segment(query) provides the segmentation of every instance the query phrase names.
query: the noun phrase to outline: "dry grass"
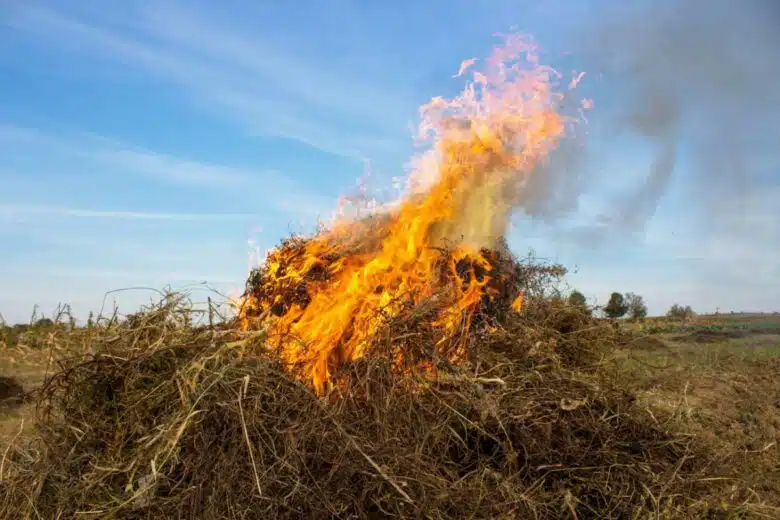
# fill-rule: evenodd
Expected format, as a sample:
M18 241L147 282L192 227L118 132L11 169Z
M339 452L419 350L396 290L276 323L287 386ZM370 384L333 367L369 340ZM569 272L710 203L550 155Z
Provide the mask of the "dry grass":
M761 461L766 472L777 451L735 452L681 423L679 410L648 406L644 395L634 395L597 362L614 345L611 330L559 302L539 301L495 331L482 337L475 363L442 371L437 380L395 375L383 358L363 359L341 376L345 384L324 400L287 374L272 355L245 357L240 352L264 339L259 335L189 327L187 302L174 294L157 308L122 322L59 338L61 349L82 353L55 369L40 394L35 435L21 436L5 451L0 487L0 518L385 518L703 518L772 517L772 505L760 493L770 493L735 470L752 460ZM395 325L409 327L408 318Z
M619 384L632 388L642 406L654 413L661 413L674 418L672 423L677 430L689 432L730 460L732 474L738 477L733 486L755 497L747 510L757 517L772 518L780 517L780 385L780 334L770 334L762 329L751 334L740 330L738 334L721 333L719 342L702 343L689 335L669 334L655 337L655 342L663 342L663 346L654 345L616 351L613 357L617 369L615 373Z

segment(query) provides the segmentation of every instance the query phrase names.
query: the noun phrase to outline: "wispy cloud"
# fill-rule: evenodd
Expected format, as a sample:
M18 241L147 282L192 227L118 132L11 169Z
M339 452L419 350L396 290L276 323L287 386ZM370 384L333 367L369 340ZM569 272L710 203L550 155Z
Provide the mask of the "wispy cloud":
M235 187L248 184L253 181L260 180L267 180L273 176L263 172L250 172L230 167L202 163L178 158L163 154L127 149L115 149L93 151L82 153L93 159L105 163L120 167L124 170L137 171L155 178L163 179L180 184L229 187Z
M138 220L185 221L185 222L251 220L257 216L250 214L212 213L170 213L148 212L114 211L47 206L19 205L0 204L0 218L7 219L19 220L29 216L53 216L83 218Z
M49 270L49 276L54 278L109 279L114 283L121 284L146 282L155 285L173 283L212 283L241 285L242 279L238 276L231 276L219 273L207 273L172 271L163 271L153 272L122 269L69 268L59 267L29 266L15 270L19 274L25 274L31 276L44 270Z
M103 165L111 168L112 174L118 171L124 173L129 172L144 176L152 180L161 180L181 185L230 187L281 177L276 171L248 170L228 166L211 164L185 159L167 154L154 152L113 139L81 131L54 134L33 128L22 127L0 122L0 149L12 153L45 152L44 156L54 153Z
M355 71L333 59L326 66L315 53L305 56L290 53L269 38L263 38L264 31L220 23L214 13L167 4L148 4L128 15L119 26L100 14L78 17L45 7L24 4L11 9L5 19L5 25L36 37L37 42L45 42L59 50L68 50L108 61L118 66L129 66L154 75L157 79L183 88L204 107L222 115L226 114L256 133L296 139L309 145L335 154L362 159L374 153L398 150L397 139L405 129L408 119L415 116L415 106L402 94L399 84L392 88L355 76Z
M226 201L252 197L252 203L265 209L310 219L329 216L335 207L335 200L312 191L302 184L275 170L245 168L199 161L143 149L134 145L90 133L75 131L64 135L45 132L39 129L20 127L0 122L0 169L4 170L1 176L10 178L28 175L33 172L42 172L51 177L68 178L71 182L79 171L90 171L90 178L117 179L119 175L155 183L164 183L174 187L189 187L197 189L219 190ZM16 206L16 213L64 212L71 216L117 218L184 220L215 219L213 214L207 217L172 212L92 211L62 208L37 208ZM13 161L16 156L26 164L29 172L15 171ZM245 218L245 213L237 217L218 217L223 218Z

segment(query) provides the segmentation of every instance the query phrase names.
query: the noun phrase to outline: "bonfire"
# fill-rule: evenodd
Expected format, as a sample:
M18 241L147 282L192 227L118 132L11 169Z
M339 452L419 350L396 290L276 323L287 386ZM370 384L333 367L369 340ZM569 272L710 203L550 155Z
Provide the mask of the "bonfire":
M420 140L428 145L410 177L410 189L388 209L361 220L341 220L315 237L290 239L268 256L265 264L251 275L240 309L243 329L267 328L273 345L292 371L309 381L320 394L333 385L333 374L344 364L362 358L376 343L377 333L390 322L425 304L436 309L429 315L436 338L428 355L457 364L468 358L468 340L476 315L495 317L509 309L520 311L524 297L514 260L504 242L508 222L523 187L564 135L567 118L559 112L563 94L555 91L557 73L538 64L535 46L523 37L512 36L492 54L482 70L475 71L463 92L449 101L438 96L421 108ZM420 356L407 343L397 342L390 354L401 371ZM458 75L466 73L477 61L472 59L462 62Z

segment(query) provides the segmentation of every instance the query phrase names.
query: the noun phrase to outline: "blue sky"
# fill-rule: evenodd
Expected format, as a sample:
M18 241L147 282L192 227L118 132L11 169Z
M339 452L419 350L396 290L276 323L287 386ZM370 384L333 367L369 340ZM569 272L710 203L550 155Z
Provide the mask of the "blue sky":
M689 10L675 19L680 27L698 16L709 17L694 30L668 36L673 27L655 2L654 18L608 1L433 0L426 2L301 1L297 2L197 1L122 2L14 0L0 5L0 312L7 321L25 321L36 304L47 314L60 302L69 302L80 317L100 306L106 291L132 286L187 287L204 282L222 291L241 290L250 263L250 248L268 249L291 231L306 230L333 213L338 196L353 189L369 163L374 188L388 187L413 154L410 127L417 122L417 108L433 96L455 94L464 84L452 78L463 58L484 57L498 40L493 35L513 28L533 34L545 51L544 60L567 74L573 69L589 72L582 90L597 101L588 125L586 149L561 154L537 196L516 217L509 242L521 254L530 248L577 271L567 281L602 303L612 290L642 293L655 314L677 301L700 310L779 310L780 188L777 148L780 99L771 87L780 77L780 66L771 58L780 47L761 2L732 14L720 0L704 15ZM668 176L648 173L674 139L676 163ZM115 297L128 313L155 295L138 289ZM737 33L726 47L721 24ZM675 117L658 120L671 99Z

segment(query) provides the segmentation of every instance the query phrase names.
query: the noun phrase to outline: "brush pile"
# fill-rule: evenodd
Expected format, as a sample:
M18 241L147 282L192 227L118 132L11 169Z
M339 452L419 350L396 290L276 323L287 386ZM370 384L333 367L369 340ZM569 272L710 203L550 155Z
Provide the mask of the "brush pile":
M8 449L0 478L0 518L216 518L643 518L655 515L698 519L715 508L725 485L705 477L720 476L714 458L660 418L637 407L633 396L614 386L594 362L614 341L614 330L556 296L528 296L522 313L510 312L472 338L478 348L469 362L446 366L435 373L400 372L378 347L343 367L339 383L323 398L290 371L272 349L259 348L269 340L262 331L240 332L236 327L196 328L188 325L191 309L184 295L172 294L157 307L133 315L133 319L95 328L97 353L65 362L39 392L37 435ZM383 344L416 335L421 346L431 339L430 322L419 307L388 322L374 341ZM526 280L526 288L549 276L550 268L526 268L537 275Z
M335 374L342 364L356 360L369 349L372 358L394 361L400 373L423 366L430 370L460 361L459 346L468 357L473 358L476 346L474 340L488 331L504 326L511 311L520 309L526 295L539 296L544 293L541 278L548 282L561 277L565 272L562 266L518 263L503 240L495 250L482 249L478 255L457 257L452 249L440 249L425 283L413 287L405 271L396 276L379 277L370 290L371 295L389 296L385 304L374 307L368 298L361 300L344 320L344 312L334 313L332 321L342 320L342 331L332 342L337 348L331 350L327 360L329 380L339 379ZM374 254L381 239L367 239L366 234L382 232L383 228L363 225L358 228L361 239L343 243L325 242L329 237L293 237L285 241L271 253L264 264L250 273L239 314L242 330L263 329L273 336L262 348L273 346L282 357L286 357L292 371L304 376L309 353L294 331L313 299L330 289L329 300L324 304L329 310L336 306L333 301L342 297L338 290L331 289L346 265L354 264L360 258ZM456 327L439 327L447 310L454 315ZM343 344L356 343L362 339L360 354L347 348ZM467 301L472 283L479 290ZM392 287L404 287L391 294ZM354 277L346 281L352 286Z

